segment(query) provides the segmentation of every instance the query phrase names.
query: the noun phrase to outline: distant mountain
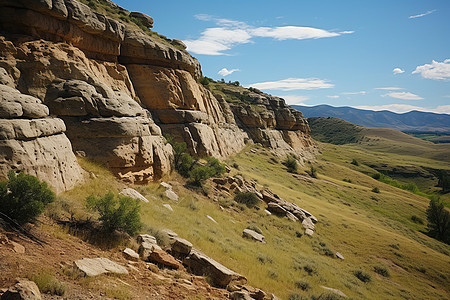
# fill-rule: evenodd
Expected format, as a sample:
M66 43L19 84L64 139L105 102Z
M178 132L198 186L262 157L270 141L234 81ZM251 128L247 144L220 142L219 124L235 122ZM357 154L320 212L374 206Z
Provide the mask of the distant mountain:
M334 117L342 119L355 124L367 127L386 128L390 128L402 131L419 132L450 132L450 115L416 111L400 114L387 111L376 111L364 110L348 107L334 107L327 105L310 106L292 105L292 107L302 112L304 116L308 118L313 117Z

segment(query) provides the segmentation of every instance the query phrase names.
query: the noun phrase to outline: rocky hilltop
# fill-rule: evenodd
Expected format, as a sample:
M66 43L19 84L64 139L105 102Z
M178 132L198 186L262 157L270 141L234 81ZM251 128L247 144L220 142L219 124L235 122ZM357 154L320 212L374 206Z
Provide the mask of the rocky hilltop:
M308 124L302 115L289 107L279 98L242 89L225 89L218 93L212 92L198 82L202 77L200 63L186 51L182 41L165 39L145 28L153 26L152 18L140 13L131 13L108 1L100 1L108 13L103 14L76 0L0 0L0 178L11 169L21 170L34 174L47 181L58 191L70 189L84 177L75 157L75 153L106 165L120 178L129 182L145 182L157 179L170 171L173 156L171 146L165 143L164 134L171 134L179 141L185 141L192 153L200 156L209 155L222 158L238 152L249 142L261 143L280 155L294 153L301 158L311 158L315 148L310 137ZM236 96L244 101L227 101L225 94Z

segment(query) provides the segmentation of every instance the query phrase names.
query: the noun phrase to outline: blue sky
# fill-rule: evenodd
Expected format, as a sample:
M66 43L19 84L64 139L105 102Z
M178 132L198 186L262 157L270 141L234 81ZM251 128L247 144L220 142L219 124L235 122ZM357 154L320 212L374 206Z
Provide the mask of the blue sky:
M347 106L377 110L387 109L396 112L419 110L450 114L450 1L414 0L379 1L282 1L246 0L236 1L150 1L116 0L115 2L128 10L144 12L154 18L154 30L168 37L181 39L187 44L189 52L200 61L204 75L217 80L223 78L227 81L238 81L244 86L252 86L274 95L282 97L290 104Z

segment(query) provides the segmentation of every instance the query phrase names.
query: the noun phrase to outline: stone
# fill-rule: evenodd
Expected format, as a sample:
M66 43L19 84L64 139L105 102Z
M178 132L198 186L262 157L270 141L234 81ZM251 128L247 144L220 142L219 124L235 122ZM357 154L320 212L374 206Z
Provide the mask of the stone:
M13 250L13 251L19 254L24 254L25 252L25 247L22 245L13 241L10 241L11 246L12 244Z
M144 242L146 242L152 244L157 244L157 241L155 237L148 234L141 234L137 236L137 241L140 245L141 244Z
M288 211L287 213L286 211L286 216L290 221L297 222L299 220L295 215Z
M179 236L178 235L178 234L173 231L169 229L162 229L161 232L165 234L170 238L172 239Z
M153 18L143 13L139 12L131 12L129 16L135 18L140 21L142 25L148 28L152 28L153 26L153 22L154 22Z
M163 208L164 207L170 211L173 212L174 211L172 207L171 208L170 204L163 204Z
M320 287L335 294L339 296L344 298L348 298L346 294L345 294L341 291L337 289L331 288L324 286L322 286Z
M230 292L229 299L234 300L251 300L255 299L253 298L245 291L235 291L231 293Z
M179 262L172 256L166 252L162 250L154 249L150 254L147 259L151 262L157 263L174 269L178 269L182 268L182 266L180 262Z
M304 229L308 229L314 231L315 227L315 226L311 219L310 218L306 218L302 221L302 225Z
M139 200L143 202L147 203L150 201L147 199L141 194L137 191L131 188L125 188L119 193L122 195L135 199Z
M173 240L174 240L171 246L171 250L182 255L187 255L189 254L191 250L193 245L188 241L182 238L178 237L174 237Z
M158 250L162 250L160 246L155 243L143 242L142 242L139 247L138 250L139 257L143 260L147 262L148 258L153 251Z
M179 197L178 196L173 190L169 189L167 189L164 193L165 196L169 199L173 201L178 201Z
M138 261L139 259L140 258L138 253L137 253L133 250L129 248L125 248L123 251L123 253L126 259L134 261Z
M32 281L25 279L19 279L17 283L9 288L6 292L2 294L0 298L3 300L41 300L42 298L38 286Z
M244 285L247 281L245 277L227 268L213 259L207 256L203 253L195 249L192 249L190 254L182 262L187 266L188 270L197 275L206 276L212 279L213 284L218 286L223 287L227 286L230 282L235 281L241 281Z
M313 236L314 232L314 231L310 229L306 229L305 231L305 235L312 236Z
M281 215L283 216L286 215L287 211L281 206L278 204L273 202L269 202L268 205L267 210L274 214Z
M159 184L167 190L171 190L172 189L172 185L169 184L165 182L162 182Z
M213 222L213 223L218 224L216 220L214 220L211 216L207 215L206 217Z
M344 257L340 252L336 252L335 254L338 259L344 260Z
M266 209L264 211L266 215L272 215L272 213Z
M74 261L74 266L86 276L91 277L109 273L116 274L129 274L126 268L106 258L82 258L84 259Z
M260 234L259 233L254 231L250 229L244 229L243 233L243 237L246 238L248 238L262 243L266 243L264 235Z

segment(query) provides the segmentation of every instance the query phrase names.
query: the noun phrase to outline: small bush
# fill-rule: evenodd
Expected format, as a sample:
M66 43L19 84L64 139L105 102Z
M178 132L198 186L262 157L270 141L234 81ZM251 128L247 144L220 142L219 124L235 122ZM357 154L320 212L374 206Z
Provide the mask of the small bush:
M55 194L50 190L45 182L40 182L36 177L23 173L15 174L13 170L8 173L8 182L0 182L0 212L15 220L17 223L22 224L31 221L41 214L49 203L53 202L55 198Z
M291 173L295 173L296 172L298 168L298 164L296 159L294 157L290 156L286 158L286 160L282 163L287 167L287 171Z
M239 203L244 204L249 208L252 208L258 204L259 200L259 199L254 193L250 192L240 192L235 195L234 200Z
M348 183L352 183L352 180L350 179L343 179L343 181Z
M311 287L309 283L305 281L299 280L295 282L295 286L300 289L304 291L306 291L310 289Z
M355 159L353 159L351 163L352 165L359 166L359 164L357 160Z
M245 229L249 229L254 231L260 234L262 234L262 230L257 226L253 224L246 227L248 228Z
M277 279L278 277L278 273L272 270L268 270L268 274L269 278L273 279Z
M235 161L232 165L232 167L238 170L239 170L239 166Z
M257 256L257 260L262 263L264 264L267 263L272 264L273 262L272 258L266 255L260 254Z
M382 266L374 266L374 271L379 274L385 277L389 277L390 275L389 271L386 267Z
M315 266L309 265L304 265L303 268L304 271L308 273L309 276L311 276L315 274L317 274L317 270L316 270Z
M378 187L374 187L372 190L372 192L376 193L380 193L380 191Z
M363 282L365 282L366 283L371 281L371 275L363 271L359 270L353 272L354 276L356 277Z
M381 178L381 174L379 173L375 173L377 174L373 174L372 177L373 178L377 180L379 180Z
M65 284L61 282L50 273L50 271L46 270L42 270L37 273L30 276L29 277L30 280L35 282L39 289L41 293L49 294L54 295L63 296L65 292L66 288Z
M421 218L414 215L412 217L411 215L411 220L415 223L423 225L424 223L424 222Z
M212 176L212 173L210 168L206 166L198 166L194 168L189 172L189 177L192 184L196 186L201 186L204 181Z
M312 295L311 300L339 300L344 298L335 293L329 292L325 292L318 296L313 296Z
M313 178L317 178L317 169L313 166L311 166L309 172L306 172Z
M116 230L123 231L131 235L136 234L140 229L142 225L140 219L139 212L140 214L140 207L139 200L134 199L120 195L117 197L111 192L110 192L101 198L97 198L93 195L89 196L86 200L88 207L97 211L100 215L99 219L102 223L103 229L108 232L112 232Z

